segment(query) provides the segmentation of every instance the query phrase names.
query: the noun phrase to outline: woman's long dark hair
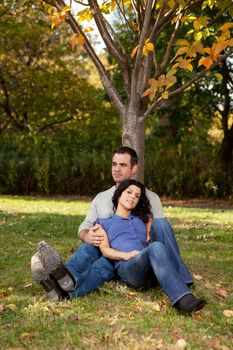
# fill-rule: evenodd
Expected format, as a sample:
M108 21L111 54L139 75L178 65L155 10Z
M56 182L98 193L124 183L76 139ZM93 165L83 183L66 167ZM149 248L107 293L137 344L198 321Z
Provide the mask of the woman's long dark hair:
M115 209L117 209L119 199L121 195L129 186L134 185L141 189L141 193L138 204L135 208L131 210L131 214L138 217L145 223L147 223L152 215L151 210L151 206L146 194L145 186L141 183L135 180L131 179L129 179L119 184L116 189L113 196L112 201Z

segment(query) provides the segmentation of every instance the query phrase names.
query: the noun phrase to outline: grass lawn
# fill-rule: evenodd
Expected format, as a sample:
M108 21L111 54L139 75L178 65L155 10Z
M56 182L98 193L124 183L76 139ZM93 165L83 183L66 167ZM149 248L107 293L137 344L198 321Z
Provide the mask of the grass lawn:
M27 197L0 196L0 349L65 349L139 349L169 349L219 349L226 350L233 348L233 314L225 310L233 310L232 282L233 278L233 210L202 209L170 207L165 207L165 214L174 227L183 257L196 279L194 292L198 296L205 296L208 302L204 309L190 316L178 313L170 304L167 298L160 289L151 290L147 292L133 290L114 281L104 285L100 290L82 298L58 303L51 303L47 301L40 286L32 282L30 271L30 257L35 251L37 241L44 239L61 252L64 259L68 258L79 243L76 234L77 228L83 219L89 207L89 202L64 199L50 199Z

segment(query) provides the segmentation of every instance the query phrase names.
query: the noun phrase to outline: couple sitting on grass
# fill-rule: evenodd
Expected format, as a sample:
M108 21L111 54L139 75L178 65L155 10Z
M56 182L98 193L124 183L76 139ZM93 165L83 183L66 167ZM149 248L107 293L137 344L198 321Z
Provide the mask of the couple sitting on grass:
M81 245L67 263L63 264L59 254L49 245L44 241L38 242L38 252L32 257L31 264L32 275L35 281L41 284L50 300L60 300L64 298L72 298L84 295L116 276L121 281L130 287L147 289L159 285L167 295L174 307L178 309L189 313L201 309L205 303L205 298L196 298L188 287L194 283L189 272L178 253L174 256L170 245L177 245L175 241L163 243L159 241L150 242L148 233L152 217L151 206L146 194L146 190L143 184L133 179L129 179L119 183L116 187L112 198L114 213L106 218L99 217L96 221L95 230L101 238L97 248L90 244ZM105 271L110 270L105 275L98 272L99 265L95 263L104 258L108 265L104 265ZM85 285L83 291L81 285ZM85 254L82 253L85 248Z

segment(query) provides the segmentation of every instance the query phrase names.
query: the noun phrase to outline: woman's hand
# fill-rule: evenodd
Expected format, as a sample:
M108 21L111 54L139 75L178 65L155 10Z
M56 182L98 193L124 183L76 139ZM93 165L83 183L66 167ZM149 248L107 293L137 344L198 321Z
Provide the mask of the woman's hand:
M136 250L134 250L130 252L126 252L122 253L124 254L124 260L128 260L134 257L140 253L140 251Z

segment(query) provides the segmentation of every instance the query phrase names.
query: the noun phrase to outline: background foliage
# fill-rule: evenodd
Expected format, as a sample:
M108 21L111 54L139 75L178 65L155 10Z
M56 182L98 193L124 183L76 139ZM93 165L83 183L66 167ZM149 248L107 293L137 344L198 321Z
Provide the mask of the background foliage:
M16 10L10 6L10 1L0 8L0 167L0 193L9 194L71 194L92 195L112 184L110 170L112 150L121 144L121 135L120 122L116 112L109 103L101 87L95 71L81 48L76 48L72 52L66 26L59 28L59 34L55 29L51 34L49 21L39 9L31 7L30 13L23 8ZM222 92L220 81L207 78L181 95L164 104L155 114L150 117L147 124L146 141L145 184L161 195L180 197L231 197L233 192L232 176L233 172L232 161L228 164L227 169L223 167L219 154L224 135L222 130L221 119L217 106L221 101ZM119 74L115 69L114 62L109 61L109 70L115 77L116 84L121 84ZM228 124L232 123L230 108ZM103 56L104 61L109 58Z

